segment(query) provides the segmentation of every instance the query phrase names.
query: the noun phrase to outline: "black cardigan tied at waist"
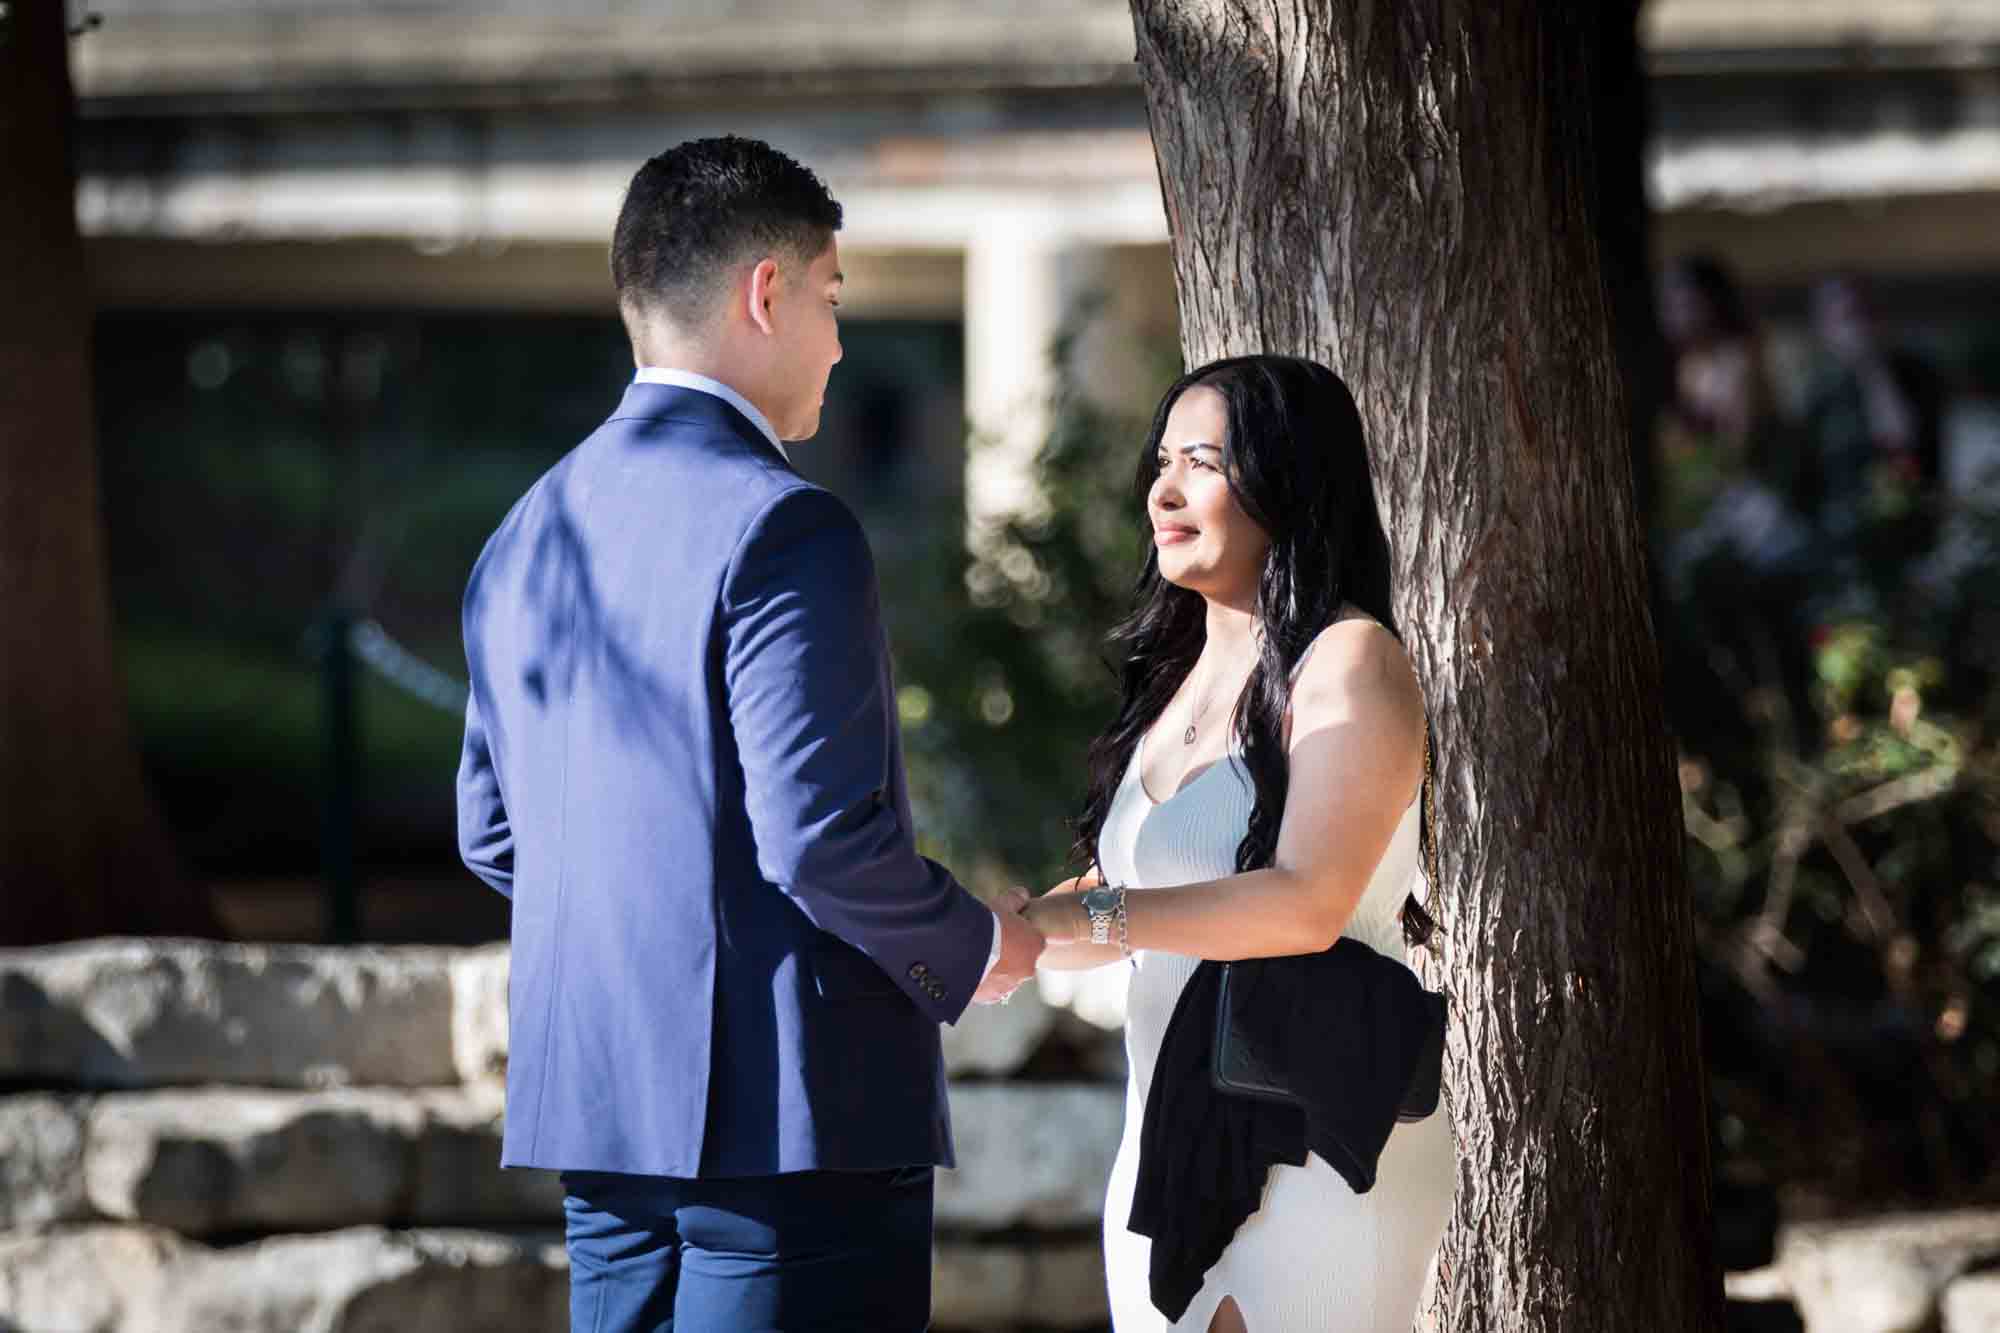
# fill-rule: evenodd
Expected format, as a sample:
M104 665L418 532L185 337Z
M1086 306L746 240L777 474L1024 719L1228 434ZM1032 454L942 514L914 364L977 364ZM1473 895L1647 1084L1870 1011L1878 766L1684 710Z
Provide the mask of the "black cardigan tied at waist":
M1150 1288L1153 1304L1172 1320L1181 1317L1242 1222L1259 1209L1268 1170L1274 1164L1303 1165L1308 1151L1318 1154L1359 1194L1371 1189L1380 1153L1398 1119L1420 1119L1434 1111L1439 1096L1445 997L1425 990L1408 966L1349 938L1321 953L1232 963L1232 1006L1241 1012L1235 1032L1286 1073L1300 1105L1222 1093L1213 1084L1212 1070L1222 963L1202 962L1184 988L1165 1032L1147 1098L1129 1229L1151 1238Z

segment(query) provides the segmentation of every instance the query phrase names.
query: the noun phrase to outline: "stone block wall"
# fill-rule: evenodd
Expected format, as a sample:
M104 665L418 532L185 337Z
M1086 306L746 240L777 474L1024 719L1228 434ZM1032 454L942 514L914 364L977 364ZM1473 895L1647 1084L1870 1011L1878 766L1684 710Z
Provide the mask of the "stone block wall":
M568 1325L559 1184L551 1173L499 1170L507 965L506 949L353 948L108 940L42 950L0 951L0 1333L556 1333ZM1103 1330L1107 1320L1098 1231L1101 1196L1123 1120L1122 993L1112 973L1052 976L944 1031L961 1167L938 1175L933 1315L938 1330ZM2000 1333L2000 1209L1786 1225L1771 1268L1727 1276L1732 1329L1804 1329L1808 1333Z
M504 946L475 949L226 945L207 942L106 940L48 949L0 951L0 1328L15 1333L298 1333L373 1330L527 1333L568 1327L559 1184L552 1173L499 1170L507 956ZM939 1330L1102 1329L1107 1319L1097 1230L1101 1199L1124 1112L1117 1001L1063 979L1064 1006L1027 986L1006 1006L976 1010L946 1035L960 1168L939 1174L933 1311Z

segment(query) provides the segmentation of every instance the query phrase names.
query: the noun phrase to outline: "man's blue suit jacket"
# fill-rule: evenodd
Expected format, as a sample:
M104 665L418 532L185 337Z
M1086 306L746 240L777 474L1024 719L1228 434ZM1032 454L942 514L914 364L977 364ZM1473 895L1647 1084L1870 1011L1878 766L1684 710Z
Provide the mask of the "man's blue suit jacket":
M637 382L614 416L535 483L490 538L468 582L463 625L471 685L458 790L461 854L471 870L512 900L509 1062L503 1164L693 1178L953 1162L938 1023L957 1020L981 979L993 937L992 913L914 846L892 681L871 556L858 522L835 497L801 479L751 422L718 397L695 390Z

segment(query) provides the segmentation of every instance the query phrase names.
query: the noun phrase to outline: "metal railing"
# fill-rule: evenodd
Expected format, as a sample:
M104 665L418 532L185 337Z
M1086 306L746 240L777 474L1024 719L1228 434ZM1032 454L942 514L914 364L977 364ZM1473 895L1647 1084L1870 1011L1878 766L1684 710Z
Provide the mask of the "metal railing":
M325 891L325 933L332 943L352 943L362 932L361 895L354 854L360 774L360 722L355 665L360 664L403 693L441 711L463 715L468 695L467 684L426 661L400 643L378 622L335 606L322 615L310 640L321 667L325 781L322 815L322 860Z

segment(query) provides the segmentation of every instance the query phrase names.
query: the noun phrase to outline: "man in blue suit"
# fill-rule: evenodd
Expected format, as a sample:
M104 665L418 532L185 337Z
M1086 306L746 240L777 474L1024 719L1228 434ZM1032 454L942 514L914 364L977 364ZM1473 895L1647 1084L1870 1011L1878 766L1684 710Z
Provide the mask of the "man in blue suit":
M813 435L838 344L840 207L812 172L762 143L732 138L684 143L643 165L615 224L611 271L639 371L613 416L534 484L491 537L469 580L463 626L472 687L458 787L461 853L470 868L512 901L511 1044L502 1164L563 1172L574 1330L918 1330L929 1321L933 1167L953 1160L938 1024L1006 994L1032 971L1042 939L1018 914L1020 894L996 914L915 849L890 671L869 547L849 510L792 471L783 444Z

